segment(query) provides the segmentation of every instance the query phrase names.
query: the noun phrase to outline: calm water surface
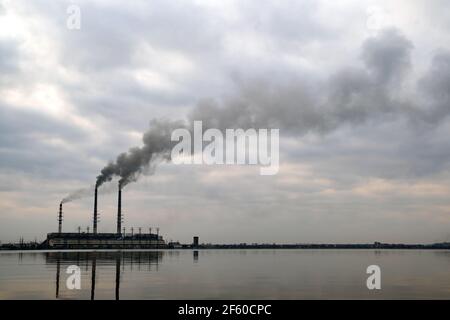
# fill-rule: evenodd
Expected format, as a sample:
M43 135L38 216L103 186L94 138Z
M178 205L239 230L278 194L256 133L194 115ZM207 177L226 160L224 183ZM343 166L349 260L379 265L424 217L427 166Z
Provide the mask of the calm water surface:
M353 299L450 299L450 251L406 250L201 250L197 251L183 250L161 251L110 251L16 252L0 252L0 299ZM366 267L373 264L380 266L382 271L382 290L369 291L366 286ZM78 265L81 270L81 290L69 290L65 284L69 275L66 270L69 265Z

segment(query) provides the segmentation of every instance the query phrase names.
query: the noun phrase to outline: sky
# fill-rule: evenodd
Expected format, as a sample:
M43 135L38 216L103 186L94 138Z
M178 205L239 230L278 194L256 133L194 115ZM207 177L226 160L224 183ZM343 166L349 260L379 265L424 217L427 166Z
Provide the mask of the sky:
M224 166L160 164L124 188L122 204L125 228L159 228L165 239L190 243L195 235L204 243L313 243L379 242L428 243L450 241L450 5L447 0L345 1L305 0L287 1L144 1L92 0L88 1L0 0L0 241L43 240L47 233L56 231L59 201L74 191L92 186L103 167L129 148L143 146L142 137L156 119L211 121L220 128L237 127L278 128L280 132L280 169L277 175L261 176L256 166ZM64 204L63 230L69 232L92 227L93 198L86 197ZM115 232L117 179L102 186L99 198L99 232ZM80 29L67 28L71 4L80 9Z

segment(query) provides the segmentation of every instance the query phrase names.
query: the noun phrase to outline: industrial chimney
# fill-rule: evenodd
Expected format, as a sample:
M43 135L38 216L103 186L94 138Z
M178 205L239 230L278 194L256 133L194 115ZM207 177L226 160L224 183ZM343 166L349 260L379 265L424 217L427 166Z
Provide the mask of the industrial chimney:
M96 185L95 189L94 202L94 210L93 227L93 233L96 234L97 232L97 222L98 218L97 207L97 197L98 189Z
M119 182L118 191L118 205L117 222L117 234L121 234L121 224L122 220L121 203L121 186Z
M59 206L58 224L58 233L62 233L62 201Z

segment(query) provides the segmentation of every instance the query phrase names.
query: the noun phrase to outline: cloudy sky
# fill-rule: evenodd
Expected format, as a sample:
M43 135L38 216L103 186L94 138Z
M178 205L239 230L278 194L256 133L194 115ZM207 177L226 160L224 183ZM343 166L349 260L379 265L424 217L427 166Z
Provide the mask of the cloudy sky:
M424 1L311 1L140 1L98 0L94 1L0 0L0 241L44 239L46 233L57 230L57 211L60 200L75 190L93 185L100 170L120 153L142 144L142 136L152 119L212 119L224 127L249 126L280 129L280 172L274 176L260 176L258 166L213 166L160 164L153 175L147 175L126 187L123 193L123 207L126 227L160 227L165 238L188 242L197 234L202 242L427 242L450 241L450 48L450 4L447 0ZM89 197L65 204L63 231L71 231L91 225L93 198ZM114 231L116 215L115 181L104 186L99 201L100 232ZM74 3L81 9L81 29L67 29L67 8Z

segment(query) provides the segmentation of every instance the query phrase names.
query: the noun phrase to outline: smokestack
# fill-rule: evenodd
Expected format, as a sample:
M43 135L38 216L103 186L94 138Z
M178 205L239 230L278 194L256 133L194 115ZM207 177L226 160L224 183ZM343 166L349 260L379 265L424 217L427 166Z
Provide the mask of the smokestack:
M96 185L95 189L94 202L94 210L93 227L93 233L96 234L97 232L97 221L98 217L97 206L97 199L98 189Z
M61 202L59 207L58 224L58 233L62 233L62 202Z
M197 248L199 245L199 238L198 236L194 236L193 239L193 247Z
M121 234L121 223L122 219L121 204L121 186L119 182L118 191L118 205L117 222L117 234Z

